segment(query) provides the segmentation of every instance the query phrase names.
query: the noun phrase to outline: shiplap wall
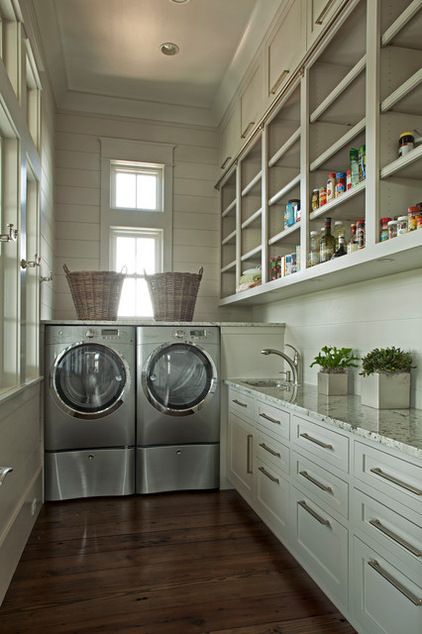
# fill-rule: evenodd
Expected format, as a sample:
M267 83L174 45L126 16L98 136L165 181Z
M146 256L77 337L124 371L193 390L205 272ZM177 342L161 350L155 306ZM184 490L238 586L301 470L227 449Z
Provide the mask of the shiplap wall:
M381 278L363 283L359 283L327 291L323 291L254 309L254 317L259 320L267 321L286 321L285 341L298 347L304 356L304 382L316 384L318 367L308 367L315 356L323 345L334 345L354 348L361 356L376 347L397 346L413 352L416 369L412 371L412 402L414 407L422 409L422 268L414 271ZM353 373L355 392L360 394L360 379L357 368Z
M201 265L205 268L196 308L195 320L208 320L241 318L245 311L239 308L218 310L219 232L219 209L217 192L214 187L217 177L217 132L211 129L100 115L72 113L58 113L56 120L56 183L55 205L56 231L55 252L54 315L55 319L72 319L76 315L62 267L65 262L71 270L98 269L100 261L100 147L98 138L102 136L124 139L170 143L175 145L173 213L173 270L196 272Z
M40 187L40 217L41 239L41 275L48 277L53 268L54 230L54 208L53 201L54 189L53 185L54 167L54 134L55 106L48 82L44 78L42 97L42 136L41 159L42 173ZM41 319L51 319L53 312L53 286L51 281L40 284L40 303Z

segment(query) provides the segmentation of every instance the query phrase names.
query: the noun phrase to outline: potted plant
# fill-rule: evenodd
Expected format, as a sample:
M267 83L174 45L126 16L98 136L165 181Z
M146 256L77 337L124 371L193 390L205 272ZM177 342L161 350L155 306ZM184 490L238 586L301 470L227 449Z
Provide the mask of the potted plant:
M315 365L319 365L321 369L318 374L318 392L325 395L332 396L346 395L348 392L348 368L358 366L354 363L359 358L353 355L352 348L338 348L335 346L324 346L311 364L311 368Z
M392 347L390 348L376 348L363 357L362 364L361 400L362 404L379 409L408 409L410 405L410 372L412 368L412 357L410 352L405 352L399 348Z

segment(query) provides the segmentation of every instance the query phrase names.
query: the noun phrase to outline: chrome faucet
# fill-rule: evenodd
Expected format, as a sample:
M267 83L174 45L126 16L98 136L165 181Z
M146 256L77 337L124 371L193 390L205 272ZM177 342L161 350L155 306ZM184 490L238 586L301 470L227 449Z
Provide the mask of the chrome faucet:
M274 354L280 356L289 366L291 370L291 374L293 378L292 381L290 381L290 371L285 372L286 376L286 382L292 382L294 385L298 385L298 369L300 354L296 351L294 352L299 355L297 359L293 359L283 352L276 349L269 348L261 350L261 354L266 355Z
M293 345L289 344L285 344L285 348L289 348L293 351L294 355L293 358L293 362L296 368L297 374L297 382L301 384L303 381L302 372L303 374L303 362L302 355Z

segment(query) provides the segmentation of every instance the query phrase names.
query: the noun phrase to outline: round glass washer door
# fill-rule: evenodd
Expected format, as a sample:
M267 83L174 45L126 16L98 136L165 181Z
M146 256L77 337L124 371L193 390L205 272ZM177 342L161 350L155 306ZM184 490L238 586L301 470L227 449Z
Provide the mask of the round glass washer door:
M194 344L184 343L163 344L151 354L146 363L142 376L143 388L150 403L158 410L174 416L183 416L191 414L202 408L215 392L217 383L216 367L210 356L202 349Z
M96 343L82 343L70 347L57 357L53 370L53 384L55 393L60 403L69 413L80 418L98 418L111 413L123 404L123 395L129 379L129 371L126 363L115 351L106 346Z

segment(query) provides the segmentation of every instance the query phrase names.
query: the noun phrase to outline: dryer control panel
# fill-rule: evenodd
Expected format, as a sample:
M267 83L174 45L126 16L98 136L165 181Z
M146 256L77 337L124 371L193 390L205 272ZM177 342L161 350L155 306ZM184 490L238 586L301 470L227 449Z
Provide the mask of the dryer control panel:
M174 333L174 338L177 339L187 341L202 341L208 339L208 334L206 329L190 329L184 328L186 329L177 329Z
M94 326L88 325L82 326L65 325L61 326L46 326L46 344L48 345L61 343L66 344L72 344L84 341L88 342L117 343L134 343L135 337L135 328L126 326L112 327L114 326Z

